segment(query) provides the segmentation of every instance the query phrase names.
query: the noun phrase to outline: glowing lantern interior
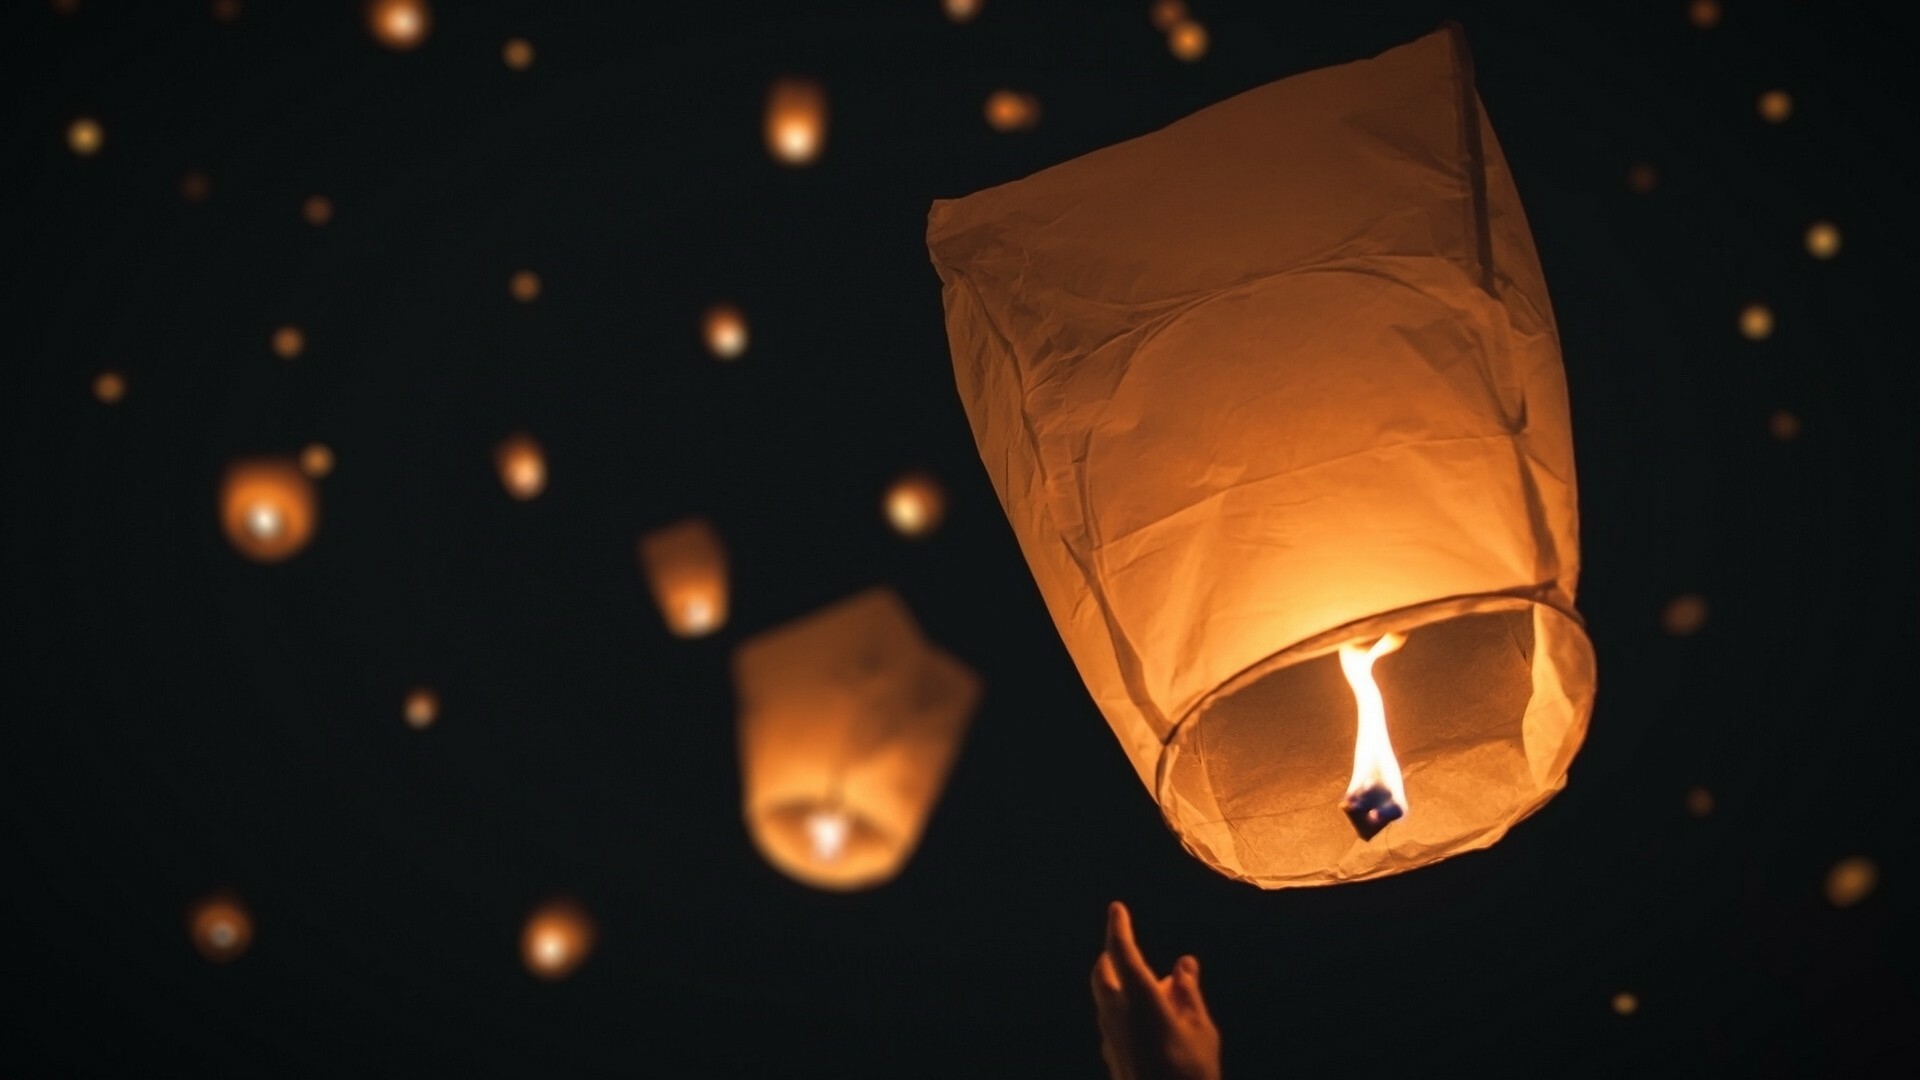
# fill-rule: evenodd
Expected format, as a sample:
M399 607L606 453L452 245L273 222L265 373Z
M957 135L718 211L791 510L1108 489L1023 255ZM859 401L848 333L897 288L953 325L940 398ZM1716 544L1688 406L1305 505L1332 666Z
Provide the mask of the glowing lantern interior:
M677 636L691 638L710 634L724 625L728 615L727 558L721 539L709 523L700 519L691 519L644 535L639 542L639 558L655 601L668 628Z
M273 457L238 461L226 471L221 488L221 524L230 543L244 556L259 562L280 562L295 555L309 543L318 521L317 492L310 478L292 461Z

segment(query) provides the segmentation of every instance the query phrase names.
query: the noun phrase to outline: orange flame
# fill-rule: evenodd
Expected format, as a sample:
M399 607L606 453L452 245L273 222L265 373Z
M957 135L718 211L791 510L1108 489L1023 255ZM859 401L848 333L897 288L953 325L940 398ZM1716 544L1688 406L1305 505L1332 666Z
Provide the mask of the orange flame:
M1356 698L1358 713L1354 766L1347 799L1352 800L1377 785L1384 788L1404 816L1408 809L1401 771L1389 738L1382 695L1373 677L1373 666L1379 658L1399 650L1405 642L1405 635L1389 633L1364 650L1357 645L1343 645L1339 651L1341 668Z

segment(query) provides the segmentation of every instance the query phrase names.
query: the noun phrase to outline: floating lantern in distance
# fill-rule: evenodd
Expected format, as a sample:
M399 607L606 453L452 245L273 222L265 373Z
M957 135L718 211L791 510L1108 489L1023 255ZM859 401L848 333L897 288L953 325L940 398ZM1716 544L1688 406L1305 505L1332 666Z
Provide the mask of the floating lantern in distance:
M708 635L725 624L728 613L727 555L716 531L703 519L691 519L646 534L639 540L639 560L656 603L669 630L677 636L689 639Z
M431 11L425 0L367 0L366 16L369 29L376 41L384 47L397 51L408 51L417 47L423 42L431 27Z
M275 354L283 359L290 360L298 357L304 351L305 341L303 332L297 327L292 325L285 325L276 329L270 340L271 347Z
M1492 844L1559 791L1586 732L1595 681L1593 653L1574 604L1579 552L1570 414L1548 293L1506 161L1474 92L1463 34L1451 27L1360 64L1315 71L1241 94L1160 130L967 197L933 204L927 241L942 282L957 385L986 468L1070 655L1171 828L1189 852L1228 876L1267 888L1328 884L1393 874ZM1354 650L1379 662L1368 669L1403 776L1406 814L1368 841L1341 810L1359 763L1364 683L1343 679ZM1406 640L1391 657L1373 650L1389 634Z
M1615 1013L1623 1017L1633 1015L1639 1007L1639 1000L1635 994L1623 991L1614 995L1611 1002L1612 1008Z
M1783 90L1769 90L1760 95L1756 105L1759 115L1765 120L1772 123L1782 123L1791 117L1792 109L1792 100L1789 94Z
M1709 789L1701 786L1696 786L1687 792L1686 807L1689 814L1697 818L1703 818L1709 816L1713 811L1715 805L1713 797Z
M1649 194L1657 187L1658 175L1654 167L1646 163L1637 163L1630 168L1627 175L1627 185L1630 190L1638 194Z
M277 457L244 459L229 466L223 477L219 511L223 529L232 545L243 555L258 562L271 563L287 560L305 547L316 529L318 516L317 493L310 479L291 461Z
M1037 98L1030 94L1003 89L992 92L986 100L984 111L987 121L994 130L1004 132L1028 130L1039 124L1040 106Z
M1187 19L1189 12L1187 4L1181 0L1156 0L1149 7L1149 18L1153 27L1160 32L1168 33L1178 24Z
M118 403L125 395L125 379L119 372L109 370L98 373L92 383L92 393L101 404L112 405Z
M1877 866L1872 860L1862 856L1853 856L1841 860L1832 867L1827 876L1825 884L1825 894L1830 903L1839 908L1851 907L1863 900L1872 893L1877 883L1878 873Z
M1190 20L1181 20L1168 31L1168 42L1170 50L1176 58L1186 62L1194 62L1205 56L1210 42L1206 29L1201 23Z
M1797 437L1801 429L1800 417L1790 411L1782 409L1774 412L1769 419L1769 431L1779 441L1790 441Z
M707 309L703 321L703 335L708 349L718 359L731 361L741 356L747 348L749 338L746 320L738 308L728 304L717 304Z
M1721 18L1721 7L1717 0L1692 0L1688 7L1688 19L1696 28L1704 30L1717 26Z
M495 450L495 463L502 483L509 495L518 500L531 500L542 493L547 481L546 465L543 450L539 443L526 433L515 433L501 442Z
M925 536L937 529L944 517L945 493L937 481L927 474L916 472L901 477L889 487L884 502L885 516L894 529L902 535L910 537Z
M1827 221L1817 221L1808 227L1805 237L1805 243L1809 254L1818 259L1830 259L1837 255L1841 246L1841 236L1837 226Z
M1664 607L1661 618L1662 627L1668 634L1678 637L1690 636L1702 629L1708 617L1708 606L1704 597L1694 593L1686 593L1675 597Z
M303 202L302 215L305 221L312 226L319 227L329 223L333 215L333 205L328 197L321 195L312 195Z
M766 103L765 136L769 152L776 160L789 165L804 165L816 160L822 149L827 127L827 105L825 91L816 81L784 77L772 83Z
M209 176L203 171L195 169L183 174L180 187L182 198L187 202L196 204L203 203L209 198L211 185Z
M100 123L89 117L80 117L70 123L67 132L67 143L72 152L80 157L92 156L99 151L104 141L104 133Z
M253 935L253 921L247 909L237 898L225 893L216 893L195 903L189 911L189 936L195 948L209 961L225 964L239 958L249 948Z
M212 0L211 8L212 16L216 22L231 22L237 19L241 13L241 0Z
M403 718L408 726L417 730L431 726L437 719L439 708L439 701L437 695L432 689L424 687L416 687L407 694L403 706Z
M1774 318L1770 309L1764 304L1752 303L1742 309L1739 318L1739 328L1742 335L1750 340L1756 341L1763 340L1770 336L1774 329Z
M979 696L979 681L963 665L927 642L904 604L893 591L875 588L749 640L735 652L733 670L740 710L739 733L745 820L755 846L774 867L804 883L832 891L873 887L895 876L914 851Z
M312 479L324 478L332 472L334 465L334 456L330 448L324 443L315 442L307 445L302 451L300 458L300 465L303 472Z
M541 281L537 274L530 270L521 269L510 276L509 291L513 299L523 303L530 303L537 299L541 291Z
M947 17L956 24L968 23L979 15L983 5L983 0L943 0L942 7Z
M515 71L526 71L534 62L534 50L532 45L527 39L515 37L505 42L502 49L502 60L508 68Z
M562 899L547 902L530 915L524 927L521 940L522 961L532 974L542 979L557 980L568 976L583 963L592 950L595 932L592 920L580 906L572 901Z

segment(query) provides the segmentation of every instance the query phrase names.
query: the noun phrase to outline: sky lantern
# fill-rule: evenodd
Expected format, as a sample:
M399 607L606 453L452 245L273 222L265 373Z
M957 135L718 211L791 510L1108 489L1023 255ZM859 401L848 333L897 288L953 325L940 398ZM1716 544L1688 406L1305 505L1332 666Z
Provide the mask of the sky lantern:
M220 489L220 520L227 538L242 555L259 562L270 563L284 561L301 551L310 540L318 524L318 498L314 484L296 462L278 457L243 459L227 467Z
M980 694L979 681L970 670L926 640L902 600L891 589L874 588L760 635L739 646L734 658L745 822L754 843L769 863L800 882L827 890L848 891L876 886L896 876L915 849Z
M990 127L997 131L1008 132L1033 129L1039 122L1041 112L1038 99L1032 94L1002 88L991 93L986 100L984 108L985 116Z
M930 534L937 529L945 514L945 493L938 481L923 472L913 472L900 477L887 490L884 501L884 512L889 523L899 534L909 537L921 537Z
M533 45L525 38L515 37L506 41L502 48L502 61L512 71L524 71L530 68L533 63L535 55Z
M107 370L96 374L92 384L93 395L101 404L114 405L123 399L126 389L126 379L119 371Z
M403 701L403 717L406 724L416 730L422 730L430 726L436 721L439 714L440 702L437 694L432 688L422 686L414 688L408 692Z
M594 922L581 906L570 900L556 899L542 905L530 914L523 928L521 939L522 962L534 976L547 980L558 980L571 974L591 953L595 936Z
M431 12L426 0L367 0L366 17L369 30L379 44L394 51L409 51L423 43L431 27Z
M942 8L947 17L956 24L963 24L971 21L979 15L983 4L983 0L942 0Z
M769 91L766 105L765 136L769 153L780 163L796 166L811 164L822 152L827 126L827 105L825 91L818 83L808 79L785 78L774 81Z
M691 519L646 534L639 541L639 558L653 597L670 631L681 638L702 637L724 626L728 613L727 556L719 536L704 519Z
M80 117L70 123L67 130L67 140L70 151L79 156L91 156L99 152L104 142L104 132L98 121L90 117Z
M253 935L253 921L245 905L233 895L217 892L196 902L189 911L188 924L190 940L203 957L215 963L227 963L239 958L249 948Z
M1579 564L1576 497L1565 379L1547 293L1513 180L1473 87L1464 33L1451 26L1370 60L1304 74L1244 93L1155 132L971 196L933 204L927 240L941 280L958 387L986 467L1057 627L1087 686L1182 845L1222 874L1267 888L1337 883L1397 873L1491 844L1558 792L1586 731L1595 684L1593 653L1573 604Z
M739 358L746 350L749 339L746 319L737 307L729 304L717 304L708 308L703 318L703 337L708 349L716 358L729 361Z
M1193 20L1180 20L1167 31L1169 49L1175 57L1183 61L1191 62L1199 60L1206 54L1210 42L1205 26Z
M495 449L495 463L503 486L513 498L524 501L533 499L543 492L547 481L547 469L542 447L533 437L524 433L515 433L502 441Z

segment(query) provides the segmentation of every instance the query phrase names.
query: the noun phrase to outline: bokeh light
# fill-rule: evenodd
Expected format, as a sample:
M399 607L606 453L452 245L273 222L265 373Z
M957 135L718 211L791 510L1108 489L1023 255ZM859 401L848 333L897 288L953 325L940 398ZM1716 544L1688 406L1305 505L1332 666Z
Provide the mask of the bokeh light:
M1031 129L1038 124L1040 116L1040 106L1037 98L1030 94L1002 89L995 91L988 96L984 109L987 122L996 131L1007 132Z
M366 15L368 28L375 40L384 47L397 51L412 50L424 42L431 28L432 16L426 0L367 0Z
M945 494L940 484L926 473L911 473L898 479L889 487L884 500L885 515L892 527L903 536L914 537L925 536L937 529L945 515Z
M512 274L509 280L509 292L512 298L522 303L531 303L539 297L543 286L538 275L530 270L522 269Z
M75 119L69 124L66 135L68 146L74 154L81 156L92 156L98 153L104 142L104 131L99 122L91 117L81 117Z
M502 48L502 59L505 66L514 71L525 71L533 65L535 54L531 42L524 38L515 37L506 41Z
M547 470L543 449L537 441L525 433L515 433L501 442L495 452L496 467L503 486L511 497L522 501L534 499L543 492L547 481Z
M1612 1010L1619 1016L1630 1016L1637 1012L1640 1003L1637 995L1630 992L1623 991L1615 994L1611 1000Z
M124 397L126 386L124 376L117 371L110 370L97 373L92 383L92 393L100 403L108 405L117 404Z
M318 495L309 477L293 462L276 456L238 460L226 469L221 485L220 520L229 542L239 553L257 562L272 563L287 560L306 547L318 525Z
M331 474L335 464L333 452L325 443L314 442L307 445L302 451L300 458L300 465L303 472L311 478L318 479L323 478Z
M1784 90L1775 89L1765 92L1758 97L1756 105L1759 115L1769 123L1782 123L1789 119L1793 110L1792 97Z
M703 335L706 346L716 358L729 361L739 358L745 351L748 345L748 327L744 316L739 309L729 304L715 304L706 311L703 321Z
M1769 417L1769 431L1775 439L1785 442L1797 438L1802 428L1802 422L1798 415L1786 409L1777 409Z
M232 962L248 951L254 935L254 925L250 912L238 898L228 893L216 893L200 900L191 907L188 917L189 937L196 950L209 961L220 964Z
M1826 877L1824 891L1829 902L1838 908L1847 908L1859 903L1871 895L1878 883L1879 873L1876 863L1868 857L1855 855L1842 859L1833 865Z
M1688 6L1688 19L1693 26L1700 29L1712 29L1720 23L1722 15L1721 5L1715 0L1693 0Z
M1638 194L1648 194L1654 191L1658 183L1658 174L1655 166L1642 162L1629 167L1626 180L1629 190Z
M1766 339L1773 333L1775 326L1774 316L1770 308L1760 303L1752 303L1743 308L1739 316L1738 325L1741 334L1749 340L1758 341Z
M1167 34L1169 49L1176 58L1186 62L1194 62L1205 56L1209 47L1209 37L1206 28L1200 23L1190 20L1181 20L1170 29Z
M242 11L241 0L212 0L211 7L211 15L216 22L232 22L238 19Z
M983 7L983 0L943 0L942 8L948 19L957 24L964 24L978 17Z
M1149 9L1149 19L1154 29L1164 33L1170 32L1174 26L1187 19L1190 10L1184 0L1154 0Z
M1808 253L1817 259L1825 260L1830 259L1839 253L1841 246L1841 236L1839 228L1831 222L1822 220L1812 223L1808 228L1805 235L1805 243Z
M199 204L207 201L211 193L211 181L209 175L202 170L194 169L186 172L181 176L180 187L181 198L190 203Z
M314 195L307 198L302 204L302 217L310 225L318 227L328 224L332 219L334 208L330 199L323 195Z
M435 723L438 717L440 705L436 692L428 687L416 687L408 692L403 703L403 719L408 726L417 730L424 729Z
M1704 818L1711 815L1715 807L1715 802L1710 790L1703 786L1695 786L1688 791L1686 798L1686 810L1692 816L1698 818Z
M1705 598L1695 593L1686 593L1675 597L1663 609L1661 620L1662 626L1666 633L1675 636L1690 636L1696 633L1705 625L1708 615L1708 606Z
M591 953L595 933L592 920L578 904L570 900L558 899L546 903L532 913L524 926L521 941L521 955L526 968L537 977L549 980L561 979L572 973Z
M306 344L303 331L295 325L283 325L275 330L270 340L271 348L276 355L285 360L295 359L303 353Z
M775 81L769 89L765 114L765 136L768 152L780 163L796 166L805 165L817 159L823 149L827 125L827 105L825 91L818 83L808 79L784 78Z

